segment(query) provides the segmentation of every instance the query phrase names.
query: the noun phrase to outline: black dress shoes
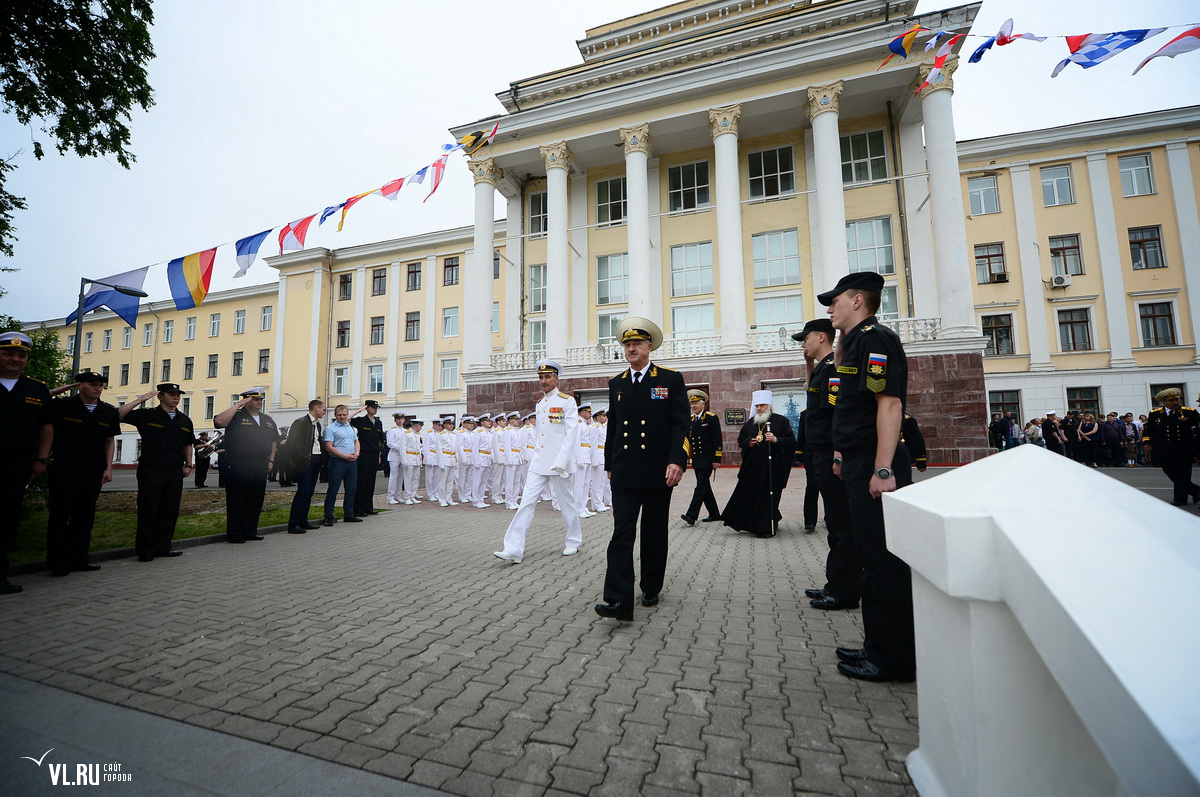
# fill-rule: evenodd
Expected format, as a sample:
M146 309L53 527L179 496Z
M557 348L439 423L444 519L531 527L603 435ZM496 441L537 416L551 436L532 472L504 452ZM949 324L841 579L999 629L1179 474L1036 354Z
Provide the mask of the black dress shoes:
M832 596L827 595L823 598L810 601L810 605L815 608L826 610L834 610L855 609L859 607L859 602L854 602L844 601Z
M332 527L335 521L331 518L324 518L322 525L326 527Z
M343 517L343 522L350 523L355 523L362 522L361 518L355 516Z
M167 550L169 551L156 552L153 556L158 557L171 558L181 556L185 553L181 550Z
M852 663L843 661L838 664L838 669L842 674L854 679L875 682L911 682L915 680L915 672L909 672L882 670L865 658L858 662Z
M226 541L231 544L244 544L246 540L245 539L237 538L235 539L231 538Z
M261 541L265 539L262 535L252 535L244 538L247 541Z
M642 606L647 607L652 607L658 604L660 600L660 595L654 595L642 594L640 600Z
M853 663L864 661L868 658L865 649L855 649L839 647L835 649L835 654L841 661Z
M315 530L320 527L316 524L310 523L306 521L297 525L301 528L307 530Z
M155 557L152 555L138 555L138 562L143 563L149 562L153 561Z
M55 577L64 577L70 574L70 570L66 568L56 568L50 571L50 576Z
M368 516L381 514L377 511L373 510L362 512L356 513L356 517Z
M299 525L288 526L287 533L290 534L305 534L307 530Z
M681 519L690 526L694 526L697 519L686 514L681 515Z
M827 593L824 588L814 589L804 589L804 594L811 599L820 599L826 597Z
M95 564L85 564L70 568L72 572L92 572L101 570L101 565Z
M6 580L0 580L0 594L14 594L22 591L23 587L20 585L11 584Z
M719 516L710 516L703 518L703 522L718 522L723 519Z
M618 602L611 603L600 603L595 605L595 610L598 615L605 618L615 619L621 621L633 621L633 612L632 607L627 607Z

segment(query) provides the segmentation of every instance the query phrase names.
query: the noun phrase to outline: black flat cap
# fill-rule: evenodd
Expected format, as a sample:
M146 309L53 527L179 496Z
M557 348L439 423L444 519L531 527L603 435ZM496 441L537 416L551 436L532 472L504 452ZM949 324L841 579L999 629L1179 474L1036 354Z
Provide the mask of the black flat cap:
M157 385L156 390L163 393L180 393L184 392L177 383L169 382L165 382Z
M86 370L75 375L75 381L82 383L99 383L107 385L108 381L108 377L90 370Z
M792 335L792 340L801 341L809 334L815 332L825 332L831 341L834 335L834 329L831 320L827 317L809 320L804 326L801 331Z
M853 289L866 291L878 294L882 293L884 282L883 276L875 272L866 271L848 274L840 279L834 289L818 295L818 301L824 306L829 306L838 295Z

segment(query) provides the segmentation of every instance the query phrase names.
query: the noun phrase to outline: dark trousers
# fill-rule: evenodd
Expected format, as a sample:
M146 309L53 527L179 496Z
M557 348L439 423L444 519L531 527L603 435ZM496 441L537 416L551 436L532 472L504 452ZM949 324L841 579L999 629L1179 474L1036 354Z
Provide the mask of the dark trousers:
M811 455L803 458L805 479L806 483L803 504L803 519L805 528L815 527L817 520L819 492L819 483L814 459Z
M210 465L210 461L208 457L201 458L197 457L195 461L194 476L194 483L197 488L204 487Z
M47 562L52 570L66 570L88 564L88 555L95 517L96 504L101 488L101 480L104 470L104 464L93 465L55 462L49 471L48 482Z
M179 514L183 483L182 466L170 467L139 465L137 472L138 493L137 502L137 526L135 546L138 556L160 555L169 552Z
M227 459L221 463L221 470L225 477L225 486L227 505L227 539L232 540L244 539L257 535L258 523L264 500L268 470L267 460L245 461L234 461Z
M26 486L31 474L31 454L24 457L13 457L9 462L0 457L0 584L5 583L8 570L8 555L16 540L20 525L22 506Z
M1189 454L1170 454L1154 453L1154 459L1173 484L1173 503L1180 506L1185 505L1189 495L1200 499L1200 487L1193 483L1191 479L1193 464L1193 457Z
M379 467L379 458L378 453L366 453L360 455L359 459L354 463L357 467L356 484L354 488L354 515L368 515L373 511L373 498L375 493L376 477Z
M830 550L827 560L825 589L828 595L850 603L859 603L863 570L851 528L846 486L842 479L833 474L833 451L814 452L814 465L813 474L818 485L825 510L828 543Z
M355 502L357 479L357 463L345 460L332 455L328 460L327 469L328 484L324 504L324 519L333 519L333 512L339 488L344 484L343 512L345 517L355 517L355 511L354 506Z
M874 470L874 449L843 453L842 476L846 491L853 537L863 569L861 584L862 616L865 634L864 647L868 660L883 670L907 673L916 670L911 575L910 566L887 549L882 500L870 496L869 483ZM893 466L898 488L911 484L911 461L904 447L899 445L894 456Z
M640 584L643 594L658 595L663 586L668 548L667 525L672 489L668 487L640 489L614 487L612 491L613 535L607 550L607 567L603 595L606 602L618 602L624 607L634 607L634 584L633 547L637 533L637 524L639 513L641 517L641 534L640 545L642 572Z
M291 505L289 520L289 527L297 526L302 523L307 522L313 495L321 467L321 454L311 454L308 464L296 468L293 474L297 485L297 490Z
M698 518L701 505L705 508L708 517L720 517L720 510L711 486L711 478L714 466L710 463L697 463L692 467L696 477L696 484L690 504L685 514L691 518Z

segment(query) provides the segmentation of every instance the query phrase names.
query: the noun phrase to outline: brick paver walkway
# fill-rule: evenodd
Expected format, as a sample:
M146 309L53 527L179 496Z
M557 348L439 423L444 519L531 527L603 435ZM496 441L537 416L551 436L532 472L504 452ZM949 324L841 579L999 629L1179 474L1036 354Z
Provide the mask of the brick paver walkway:
M493 557L512 513L500 508L405 506L355 526L341 524L299 536L274 533L258 544L201 546L174 560L105 562L103 571L60 579L24 575L25 593L4 600L0 632L0 671L129 707L462 795L915 794L902 762L917 742L916 686L852 682L837 673L833 647L861 643L859 613L811 610L801 589L823 583L824 535L801 533L802 472L785 495L783 533L762 541L711 523L689 528L676 518L691 495L692 476L676 492L665 600L623 625L597 618L590 607L600 599L611 514L585 520L581 554L564 559L562 521L544 503L531 530L524 564L512 567ZM734 472L726 470L716 485L722 502L733 486Z

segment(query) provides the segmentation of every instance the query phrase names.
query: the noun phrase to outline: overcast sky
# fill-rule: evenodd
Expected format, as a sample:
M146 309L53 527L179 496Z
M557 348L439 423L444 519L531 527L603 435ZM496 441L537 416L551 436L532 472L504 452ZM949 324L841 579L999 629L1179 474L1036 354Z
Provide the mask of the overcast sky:
M18 126L10 115L0 117L0 146L5 156L20 150L7 189L28 199L29 209L16 215L16 257L0 261L20 271L0 276L0 311L26 321L63 317L75 307L80 277L99 278L204 250L304 216L429 164L450 139L448 128L502 112L495 95L512 81L581 62L575 43L586 29L661 5L653 0L525 0L519 7L507 2L457 6L353 0L339 2L208 0L203 3L158 2L152 36L157 56L148 69L157 105L133 118L132 148L138 159L129 172L108 160L57 156L45 135ZM955 78L956 126L959 140L1200 103L1200 52L1152 62L1136 78L1129 75L1139 61L1183 29L1175 28L1088 71L1073 65L1052 81L1049 72L1067 52L1062 39L994 48L979 65L962 64ZM985 0L972 32L991 36L1007 16L1015 17L1015 32L1065 35L1200 23L1200 7L1192 0L1058 0ZM336 217L309 232L308 246L336 248L472 223L472 181L460 155L454 155L441 188L427 203L420 189L402 191L396 202L368 196L348 215L343 233L336 232ZM219 249L211 291L275 281L277 273L260 261L238 281L232 246ZM169 298L164 265L155 265L144 284L154 300ZM31 135L41 138L49 155L39 162L32 157ZM958 3L922 0L921 13ZM278 253L274 233L261 254ZM981 40L968 38L963 59Z

